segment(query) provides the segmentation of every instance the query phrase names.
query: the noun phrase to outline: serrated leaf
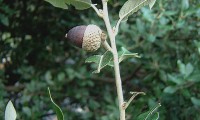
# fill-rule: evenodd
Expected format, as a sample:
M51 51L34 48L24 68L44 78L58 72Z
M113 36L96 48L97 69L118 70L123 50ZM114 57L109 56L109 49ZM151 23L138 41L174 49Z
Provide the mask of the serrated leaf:
M64 9L68 9L68 5L72 5L78 10L83 10L91 7L89 6L92 4L91 0L44 0L46 1L53 5L53 6Z
M125 48L123 46L122 49L121 47L122 51L120 51L118 55L119 55L119 62L121 62L126 59L129 58L135 57L139 58L141 57L137 54L139 53L132 53Z
M58 120L64 120L64 116L62 111L60 107L54 102L51 96L50 90L48 87L48 90L49 96L53 106L54 111L55 110L57 117Z
M5 114L5 120L16 120L17 116L16 110L15 109L11 101L9 101L6 107Z
M129 0L126 2L125 3L120 10L119 14L119 18L125 21L127 20L129 16L133 14L135 12L136 12L142 7L146 5L149 5L150 9L152 8L155 3L156 0Z
M162 105L160 103L153 108L148 111L141 114L137 117L137 120L158 120L159 118L159 112L156 112L156 110Z
M110 61L111 61L113 57L111 52L110 51L106 51L103 55L95 55L88 58L87 58L85 62L88 63L89 63L93 62L97 64L97 70L96 70L92 73L99 73L101 69L108 65Z

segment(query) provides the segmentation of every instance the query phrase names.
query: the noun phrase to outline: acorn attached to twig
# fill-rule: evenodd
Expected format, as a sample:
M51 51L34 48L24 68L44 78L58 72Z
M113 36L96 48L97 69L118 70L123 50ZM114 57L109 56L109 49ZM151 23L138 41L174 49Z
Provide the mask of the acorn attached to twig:
M73 44L78 47L82 48L87 51L89 52L93 52L100 48L101 42L102 40L103 42L106 38L105 35L99 27L95 25L90 25L86 26L84 25L80 25L82 26L77 26L69 30L69 31L66 35L65 37Z

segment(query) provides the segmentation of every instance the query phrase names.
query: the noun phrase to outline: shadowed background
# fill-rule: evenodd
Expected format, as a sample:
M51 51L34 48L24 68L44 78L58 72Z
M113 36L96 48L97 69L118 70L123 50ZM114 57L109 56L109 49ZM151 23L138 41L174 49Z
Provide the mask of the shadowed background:
M113 77L113 70L108 67L104 68L100 74L92 74L96 65L84 64L85 59L91 55L106 52L103 48L94 53L87 53L73 46L66 41L64 37L68 30L74 26L81 25L95 24L106 30L102 20L96 14L92 9L81 11L75 10L72 6L67 10L63 10L52 6L47 2L39 0L17 0L13 1L9 0L0 0L0 117L3 118L5 107L9 99L11 99L17 111L19 120L35 120L39 119L46 120L51 120L50 117L55 115L50 104L50 100L46 87L50 87L54 99L62 109L67 120L117 120L119 114L118 113L116 89ZM146 7L143 8L135 14L131 16L127 23L122 23L120 27L120 31L117 37L117 47L125 46L129 51L138 53L143 57L129 59L121 63L121 71L123 82L124 95L127 101L130 97L129 91L142 91L146 93L146 96L138 96L129 107L127 111L127 119L131 120L139 114L145 111L159 103L163 106L159 108L160 116L160 120L200 120L200 114L200 40L200 2L197 0L158 0L152 10ZM109 5L110 18L114 26L118 19L118 13L125 0L110 0ZM101 7L100 1L98 7Z

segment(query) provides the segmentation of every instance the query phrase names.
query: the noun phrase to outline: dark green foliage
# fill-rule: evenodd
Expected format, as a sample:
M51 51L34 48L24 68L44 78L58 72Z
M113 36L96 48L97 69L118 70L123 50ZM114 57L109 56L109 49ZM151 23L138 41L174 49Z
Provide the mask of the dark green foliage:
M109 67L105 67L100 74L91 74L96 68L95 64L90 65L84 63L86 58L94 54L86 53L80 49L74 47L64 40L64 36L69 29L75 26L85 24L98 24L105 30L103 23L93 10L77 11L71 6L68 10L64 10L53 7L45 1L37 0L17 0L13 1L9 0L0 0L0 100L0 118L3 118L6 103L11 99L16 109L19 119L31 120L46 119L54 114L46 87L50 87L52 96L54 100L62 109L66 120L117 120L118 116L118 111L116 89L113 77L113 70ZM127 113L127 118L131 120L138 117L141 113L149 110L155 106L158 102L162 105L158 110L160 114L160 120L200 120L200 31L199 27L200 23L200 4L199 0L189 0L189 5L186 0L158 0L152 10L146 7L129 17L127 24L122 22L117 40L118 49L124 46L133 53L138 53L142 58L130 58L120 64L121 68L125 98L127 101L131 95L127 94L131 91L141 91L146 93L146 96L138 96L128 108ZM110 18L114 25L118 18L118 13L125 0L110 0ZM106 51L102 49L97 52L102 53Z

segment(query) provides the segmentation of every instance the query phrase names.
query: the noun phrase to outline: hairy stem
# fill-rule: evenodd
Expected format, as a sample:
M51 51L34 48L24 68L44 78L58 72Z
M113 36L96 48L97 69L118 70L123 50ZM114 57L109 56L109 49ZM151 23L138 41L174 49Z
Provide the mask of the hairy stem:
M122 87L120 72L119 65L118 56L117 47L116 49L115 35L114 31L112 29L109 18L108 14L107 1L109 0L102 0L103 8L103 18L107 29L111 44L113 56L114 64L115 76L116 82L117 92L119 104L120 116L120 120L125 120L125 110L123 106L124 106L124 101Z

